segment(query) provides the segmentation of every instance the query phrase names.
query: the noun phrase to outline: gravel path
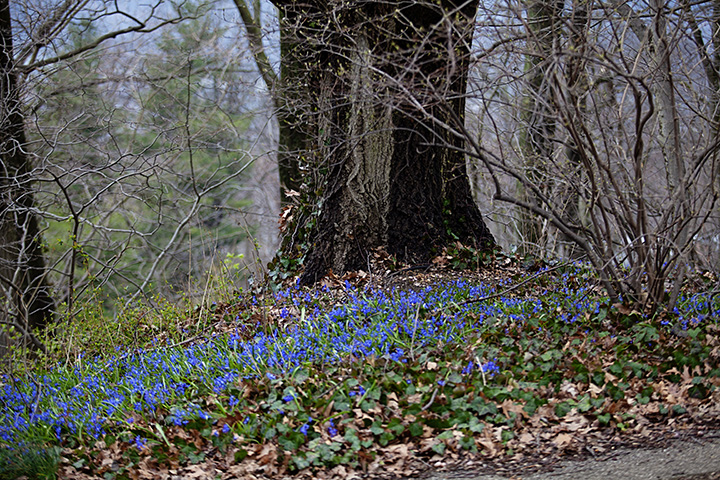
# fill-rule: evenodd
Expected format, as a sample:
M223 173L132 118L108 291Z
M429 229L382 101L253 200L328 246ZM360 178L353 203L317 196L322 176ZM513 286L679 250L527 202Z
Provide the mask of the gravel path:
M553 471L515 476L480 474L469 472L438 472L428 476L426 480L610 480L720 480L720 438L713 439L672 441L666 448L642 449L620 449L596 458L584 460L569 460L558 463Z

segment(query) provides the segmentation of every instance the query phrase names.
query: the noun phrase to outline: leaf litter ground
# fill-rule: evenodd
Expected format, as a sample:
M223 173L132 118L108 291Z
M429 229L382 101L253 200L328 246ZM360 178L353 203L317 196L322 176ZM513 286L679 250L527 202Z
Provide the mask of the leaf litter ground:
M213 332L177 347L159 342L141 352L119 354L115 360L66 373L76 380L69 392L47 385L44 391L21 388L22 381L5 382L6 422L1 438L17 445L30 435L60 458L60 478L385 478L419 475L433 469L482 469L510 473L542 470L569 456L602 454L621 445L659 444L668 438L714 430L720 417L719 329L712 305L716 278L699 276L677 311L647 318L625 304L608 305L591 274L580 266L548 266L504 259L476 272L452 270L452 258L441 257L431 265L396 270L379 259L375 276L361 271L338 278L332 276L311 290L288 285L274 292L248 292L227 303L212 306ZM15 403L34 397L32 415Z

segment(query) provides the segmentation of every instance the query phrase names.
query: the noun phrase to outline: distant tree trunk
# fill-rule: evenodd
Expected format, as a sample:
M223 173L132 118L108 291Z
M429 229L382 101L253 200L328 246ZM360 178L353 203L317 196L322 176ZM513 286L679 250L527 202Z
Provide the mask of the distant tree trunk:
M556 121L557 115L551 86L554 55L559 43L562 10L564 2L557 0L527 0L527 22L528 34L525 68L527 87L521 102L521 110L520 114L522 125L519 142L523 157L527 180L550 196L553 183L547 173L555 145ZM527 253L543 253L545 244L541 219L524 209L519 216L519 231L522 241L521 249ZM519 184L520 198L530 204L541 204L544 200L539 198L525 185Z
M698 50L711 92L709 109L712 121L711 127L713 132L717 135L720 130L720 0L712 0L712 14L709 27L711 34L710 45L711 43L712 55L710 52L703 37L703 32L698 25L693 13L692 13L689 0L686 0L686 7L688 15L688 20L692 30L693 38L698 48Z
M445 1L434 3L368 3L350 8L340 5L316 5L313 20L305 33L319 47L311 62L311 90L317 117L317 148L329 162L330 170L323 194L322 210L317 223L301 282L308 284L320 279L330 270L338 274L352 270L368 268L370 250L381 247L409 263L427 261L444 246L456 240L477 248L490 248L494 242L471 195L461 136L451 132L463 124L469 57L476 4ZM292 3L277 2L281 8L293 9Z
M298 106L300 96L307 95L302 81L303 75L302 41L295 34L302 30L299 25L303 20L303 14L292 9L280 12L280 41L281 53L280 76L278 77L269 61L263 45L259 1L255 6L253 15L246 0L234 0L245 27L251 52L263 80L270 94L278 121L278 169L280 184L280 196L282 203L288 203L287 190L300 191L303 180L300 168L302 156L306 154L310 136L303 124L308 118L302 118L301 110Z
M678 250L688 245L689 221L691 217L690 196L685 180L685 159L681 153L680 131L671 58L670 36L667 31L667 8L665 0L653 0L650 4L654 16L651 30L651 63L656 77L653 87L659 124L658 137L664 160L668 187L671 197L671 203L666 207L678 209L674 217L678 219L672 227L670 238L662 247L676 250L676 256L688 253ZM685 260L681 259L678 263L674 287L671 293L670 304L675 303L685 276ZM653 298L659 298L666 286L658 281L648 287Z
M704 61L705 65L709 64L706 68L709 83L713 91L712 96L711 105L712 117L713 121L711 131L716 138L720 138L720 0L713 0L713 14L711 26L713 34L712 39L714 53L712 60ZM714 185L716 198L720 197L720 168L718 156L716 152L715 157L716 172ZM720 231L720 203L716 200L714 217L716 218L716 224ZM716 252L715 265L716 269L720 269L720 247L716 246Z
M715 138L720 138L720 0L712 0L712 14L707 28L702 28L698 23L690 1L685 0L684 4L686 18L704 70L710 91L708 96L709 132ZM714 209L714 221L716 232L720 229L720 204L716 203ZM720 196L720 174L716 173L713 185L715 194ZM716 244L714 263L716 268L720 267L720 248ZM703 33L709 31L711 37L708 43ZM715 168L717 172L718 156L715 152Z
M312 136L308 131L310 126L306 124L309 120L309 115L302 116L303 110L301 106L302 98L308 94L305 87L300 81L303 77L302 41L292 34L299 29L297 25L303 17L284 17L280 19L281 24L280 33L281 60L280 69L280 83L273 93L278 110L279 138L278 164L281 184L283 191L281 197L283 203L287 203L288 199L285 194L285 190L300 191L303 183L302 173L300 167L303 160L307 163L308 159L303 157L307 154Z
M41 235L37 219L33 211L34 203L30 162L25 150L27 144L25 134L24 120L21 110L13 51L11 18L8 0L0 0L0 100L0 210L0 282L5 290L9 292L14 310L14 321L25 330L44 327L52 318L55 306L46 277L47 272L42 247Z
M651 31L651 61L657 80L653 83L659 126L660 144L666 166L666 173L668 185L672 192L684 187L682 181L684 174L684 161L680 152L680 138L679 121L675 99L673 72L670 57L671 53L667 31L666 6L664 0L653 0L651 4L654 15L653 27Z
M710 75L712 78L711 85L714 90L713 103L712 102L713 110L714 128L716 133L720 131L720 0L714 0L713 5L713 15L712 28L714 33L712 36L714 51L714 59L712 63L714 75Z
M569 39L569 48L565 81L567 86L565 94L569 105L571 128L586 123L587 109L587 96L589 85L586 70L588 54L587 50L588 38L590 31L590 17L588 9L588 0L574 0L572 6ZM564 205L565 218L568 224L576 230L581 230L588 222L588 214L580 199L587 198L586 192L580 192L584 184L582 176L582 154L579 144L579 140L570 135L566 149L567 161L567 177L561 200ZM573 241L565 236L566 257L573 258L581 253Z

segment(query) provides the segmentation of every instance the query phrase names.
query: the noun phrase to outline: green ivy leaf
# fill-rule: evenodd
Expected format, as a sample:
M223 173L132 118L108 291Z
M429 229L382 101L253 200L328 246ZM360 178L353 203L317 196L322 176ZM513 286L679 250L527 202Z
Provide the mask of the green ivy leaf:
M585 412L589 411L592 407L591 403L590 398L588 395L584 395L577 404L577 407L580 412Z
M423 433L423 427L421 423L417 421L415 422L414 422L408 426L408 430L411 436L414 437L418 437L422 435Z
M561 402L555 405L555 414L559 417L561 418L568 414L572 408L572 406L567 402Z

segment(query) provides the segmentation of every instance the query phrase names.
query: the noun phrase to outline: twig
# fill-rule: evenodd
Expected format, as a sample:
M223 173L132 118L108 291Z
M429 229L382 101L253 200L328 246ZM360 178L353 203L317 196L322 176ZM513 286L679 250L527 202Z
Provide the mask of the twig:
M476 356L475 355L475 359L478 365L480 371L483 384L484 387L487 386L485 372L483 367L484 365L482 361Z
M394 276L404 272L416 270L425 269L426 270L433 266L432 265L431 263L425 263L427 264L423 264L407 267L388 274L388 277Z
M478 298L467 300L459 304L460 306L479 302L502 296L534 280L543 275L554 271L567 266L572 262L567 261L549 269L544 270L521 282L506 289L501 292L485 296Z
M427 404L423 407L422 407L421 411L424 411L428 409L433 403L435 399L439 389L435 388L431 397L431 398Z

